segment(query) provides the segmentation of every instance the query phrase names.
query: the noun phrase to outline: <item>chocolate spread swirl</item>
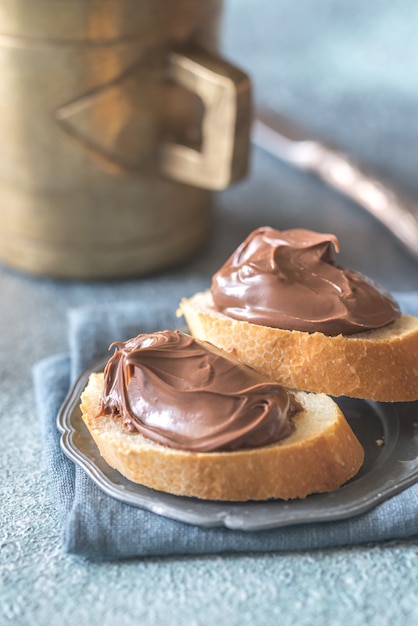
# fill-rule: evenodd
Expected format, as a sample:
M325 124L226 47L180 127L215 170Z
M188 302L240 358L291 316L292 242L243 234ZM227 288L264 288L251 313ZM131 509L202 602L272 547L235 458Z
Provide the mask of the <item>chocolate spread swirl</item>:
M251 233L213 277L211 290L215 306L223 313L233 318L276 328L309 332L318 331L330 336L341 334L347 335L382 327L397 319L400 315L400 309L391 296L375 283L360 273L339 266L335 263L332 246L339 252L338 238L331 234L324 234L302 229L279 231L265 226Z
M104 374L104 389L101 409L104 414L120 417L127 428L165 446L197 452L228 451L269 445L289 435L293 430L292 416L301 408L293 396L283 388L208 343L199 341L181 332L165 330L151 334L142 334L126 342L115 342L116 349L106 366Z

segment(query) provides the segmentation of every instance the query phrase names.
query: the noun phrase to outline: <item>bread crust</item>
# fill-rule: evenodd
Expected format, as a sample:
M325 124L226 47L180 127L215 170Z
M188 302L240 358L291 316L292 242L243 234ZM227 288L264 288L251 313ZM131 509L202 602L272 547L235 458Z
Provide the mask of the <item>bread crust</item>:
M335 396L347 396L385 402L418 400L418 318L406 315L381 329L368 331L354 335L329 337L319 332L311 333L278 329L232 319L221 313L215 307L209 290L181 300L178 315L183 315L193 337L208 341L233 354L255 369L287 387Z
M314 394L298 393L297 398L306 409L295 417L295 431L287 438L275 444L261 448L228 452L195 453L166 447L151 441L140 434L127 431L120 419L100 414L100 404L103 387L103 373L93 373L81 397L81 408L83 419L106 462L131 481L162 491L174 494L212 500L237 501L304 498L311 493L329 492L335 490L357 473L363 463L364 451L337 404L328 397Z

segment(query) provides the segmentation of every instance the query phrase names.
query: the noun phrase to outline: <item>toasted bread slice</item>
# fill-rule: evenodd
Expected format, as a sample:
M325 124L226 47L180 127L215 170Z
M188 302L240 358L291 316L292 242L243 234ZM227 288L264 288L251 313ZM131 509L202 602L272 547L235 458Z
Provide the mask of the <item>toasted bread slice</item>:
M233 354L250 366L286 387L335 396L348 396L386 402L418 400L418 318L406 315L382 328L347 336L341 335L330 337L318 332L314 333L284 330L233 319L217 311L209 290L181 301L178 314L183 315L192 335L199 339L207 341Z
M303 498L312 493L327 492L335 490L357 473L363 462L364 454L363 449L337 404L327 396L301 392L294 394L304 409L295 415L295 429L289 437L265 447L228 452L195 453L163 446L125 428L119 418L101 415L100 411L103 386L103 374L97 373L91 375L81 398L81 409L84 421L106 462L130 480L154 489L178 495L214 500L238 501Z

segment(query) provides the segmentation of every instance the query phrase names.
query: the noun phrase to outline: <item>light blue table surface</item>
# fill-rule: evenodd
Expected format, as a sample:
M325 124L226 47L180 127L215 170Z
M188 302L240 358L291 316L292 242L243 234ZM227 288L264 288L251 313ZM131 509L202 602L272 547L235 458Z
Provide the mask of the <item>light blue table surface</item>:
M356 625L394 626L418 624L418 540L302 553L170 558L116 563L93 563L61 553L58 520L43 468L39 425L34 409L30 366L40 358L66 350L66 310L111 299L134 299L137 286L143 282L197 276L209 278L234 248L255 227L267 224L280 228L300 226L337 233L342 243L341 263L360 269L392 291L418 289L418 265L375 220L307 175L296 172L255 149L250 178L217 197L215 230L207 248L188 265L158 277L114 283L65 283L21 275L1 266L0 271L0 383L2 407L0 418L0 625L62 625L205 624ZM347 150L418 197L418 114L418 4L413 0L396 3L379 0L301 0L227 0L223 36L224 53L252 74L256 100L290 115Z

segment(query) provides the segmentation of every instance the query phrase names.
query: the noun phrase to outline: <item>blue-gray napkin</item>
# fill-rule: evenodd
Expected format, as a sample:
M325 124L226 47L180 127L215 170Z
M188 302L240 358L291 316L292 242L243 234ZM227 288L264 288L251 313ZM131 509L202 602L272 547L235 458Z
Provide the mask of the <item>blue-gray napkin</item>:
M55 355L34 365L34 384L39 415L42 422L42 435L46 465L62 524L62 543L65 551L95 559L118 559L136 557L204 554L230 552L256 552L302 550L405 538L418 535L418 483L381 504L368 513L343 521L307 524L263 531L237 531L224 528L203 528L172 520L120 502L104 494L85 473L62 453L59 442L60 435L56 427L57 413L71 385L80 372L90 363L106 354L109 344L115 340L124 340L141 332L147 332L178 326L179 322L174 315L178 301L164 295L150 305L150 298L137 302L72 310L69 314L69 354ZM404 312L418 314L418 294L396 294Z

